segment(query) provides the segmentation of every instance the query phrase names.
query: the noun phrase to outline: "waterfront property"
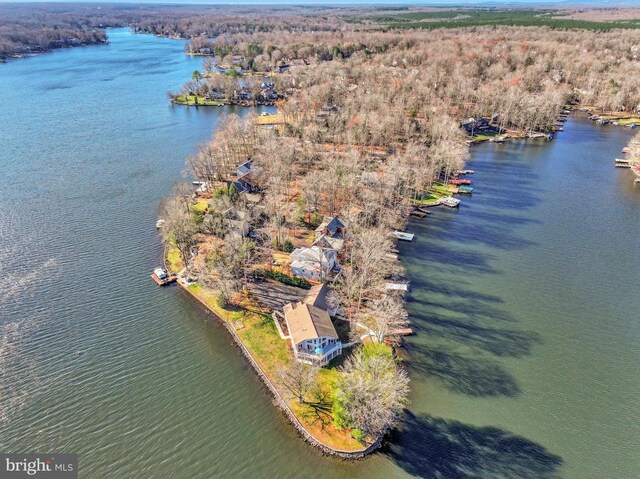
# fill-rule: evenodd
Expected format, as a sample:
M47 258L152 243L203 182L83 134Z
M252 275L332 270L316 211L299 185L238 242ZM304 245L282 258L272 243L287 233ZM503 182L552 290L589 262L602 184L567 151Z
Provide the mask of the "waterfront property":
M303 247L295 249L290 255L291 263L290 268L293 275L317 281L322 281L328 276L337 264L337 255L335 250L318 246L313 246L309 248Z
M283 309L285 321L288 332L287 338L291 341L294 356L298 361L311 364L324 365L334 358L342 354L342 346L330 317L326 297L329 290L325 284L313 287L303 301L285 305Z
M317 238L323 235L333 238L343 238L344 234L346 231L347 226L344 220L341 219L337 216L325 216L321 224L316 228L315 233Z
M256 179L257 173L253 165L253 160L249 160L236 168L236 174L237 178L232 183L239 192L255 192L259 190Z

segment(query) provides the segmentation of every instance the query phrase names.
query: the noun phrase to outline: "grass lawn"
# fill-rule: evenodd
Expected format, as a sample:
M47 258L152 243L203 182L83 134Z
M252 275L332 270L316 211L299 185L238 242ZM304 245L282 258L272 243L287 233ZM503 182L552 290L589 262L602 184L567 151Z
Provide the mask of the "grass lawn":
M178 95L173 101L173 103L181 105L191 105L214 106L222 106L228 104L228 102L224 100L211 100L195 95ZM197 97L197 103L195 102Z
M284 266L288 266L290 263L290 253L287 253L278 251L274 251L272 254L274 259L279 265Z
M435 182L431 187L425 195L420 198L416 199L412 199L412 203L419 205L427 205L435 203L440 199L446 196L451 196L452 193L457 191L459 189L455 185L451 185L439 182Z
M282 124L286 123L283 113L276 113L274 114L266 115L262 116L258 116L257 120L257 124L262 125L273 125Z
M176 247L171 245L167 248L166 262L167 266L173 273L177 273L183 269L183 264L181 256L179 251Z
M213 312L225 321L233 323L237 321L242 322L242 327L236 330L237 335L261 368L284 397L288 397L287 392L283 390L276 379L276 370L292 361L292 355L285 341L280 338L270 314L263 311L250 297L244 296L240 305L222 309L216 302L217 293L197 283L188 286L189 291L204 302ZM331 409L340 373L333 362L330 367L322 368L319 373L317 392L309 395L307 404L300 404L293 398L289 403L292 411L311 433L324 444L337 449L351 451L363 449L363 445L351 436L349 430L339 431L333 426Z
M191 207L193 209L197 211L204 212L207 210L208 206L208 201L207 199L203 199L201 198L196 201Z

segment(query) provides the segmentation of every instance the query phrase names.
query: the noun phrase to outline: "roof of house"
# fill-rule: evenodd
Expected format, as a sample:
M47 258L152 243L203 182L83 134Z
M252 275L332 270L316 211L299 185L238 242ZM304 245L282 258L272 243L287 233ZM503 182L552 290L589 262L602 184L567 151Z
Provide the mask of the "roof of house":
M330 250L329 251L325 250L318 246L313 246L309 248L303 247L295 249L290 255L293 262L316 263L314 264L330 262L332 258L335 258L335 252Z
M332 249L338 251L341 249L344 243L344 240L340 238L334 238L323 234L319 237L313 242L313 246L317 246L321 248Z
M239 179L240 178L246 175L251 173L253 171L252 168L253 160L249 160L236 168L236 172Z
M306 261L294 261L289 265L292 270L300 270L298 269L306 270L310 272L315 272L320 274L320 268L318 264L312 262Z
M298 344L306 340L315 339L323 337L338 337L332 322L327 312L321 308L305 303L298 302L294 304L291 303L284 306L285 319L294 345Z
M317 232L323 231L325 228L331 233L335 232L339 228L343 229L347 227L342 220L337 216L332 217L326 216L321 223L316 229Z
M324 284L320 284L312 287L305 298L304 303L311 305L324 310L328 310L327 295L330 289Z

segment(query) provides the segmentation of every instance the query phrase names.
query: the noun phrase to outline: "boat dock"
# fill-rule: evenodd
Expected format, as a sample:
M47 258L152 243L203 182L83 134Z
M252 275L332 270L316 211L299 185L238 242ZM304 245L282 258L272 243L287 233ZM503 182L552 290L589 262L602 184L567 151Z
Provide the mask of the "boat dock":
M156 284L160 286L164 286L173 283L177 281L177 276L167 276L163 279L160 278L156 273L152 273L150 276Z
M619 168L631 168L632 166L630 160L617 158L615 160L615 166Z
M439 200L439 204L441 204L452 208L457 207L459 206L460 202L460 200L455 198L449 197L444 197Z
M396 329L389 331L389 335L394 336L409 336L414 334L414 331L410 328L398 328L400 329Z
M409 283L407 282L403 282L391 283L391 282L385 284L385 290L390 291L402 291L406 292L409 291Z
M415 235L413 233L409 233L398 231L393 231L393 235L396 239L404 241L409 241L409 242L413 241Z
M470 185L472 181L465 179L453 178L448 181L449 184L457 186L462 185Z

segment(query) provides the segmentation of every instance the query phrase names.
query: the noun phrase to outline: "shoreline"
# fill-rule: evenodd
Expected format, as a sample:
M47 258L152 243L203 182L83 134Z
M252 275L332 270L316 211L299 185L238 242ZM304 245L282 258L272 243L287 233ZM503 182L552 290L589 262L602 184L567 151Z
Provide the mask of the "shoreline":
M284 415L288 421L295 429L300 437L306 442L319 450L324 454L339 457L343 459L358 459L366 457L380 447L386 432L378 436L372 443L361 449L352 451L338 449L324 443L310 432L298 418L276 387L273 382L252 355L234 329L231 323L223 318L200 297L188 288L181 278L177 282L180 289L193 298L222 324L230 335L234 344L252 367L262 384L270 393L274 400L275 405Z
M230 335L235 346L239 348L242 354L251 366L263 385L269 392L274 400L274 404L284 415L288 421L295 429L297 433L303 440L323 453L323 454L353 460L366 457L382 446L383 439L389 431L385 430L370 443L358 449L348 450L333 447L315 435L305 426L304 422L296 413L279 390L272 376L259 363L235 329L234 322L223 317L197 292L190 289L188 284L179 275L178 284L184 291L194 298L223 325ZM411 214L403 216L403 222L405 228ZM457 192L453 191L448 191L442 195L451 197ZM510 137L509 140L525 140L529 138ZM412 209L416 209L416 204L412 203ZM575 113L577 109L575 109L570 113Z

